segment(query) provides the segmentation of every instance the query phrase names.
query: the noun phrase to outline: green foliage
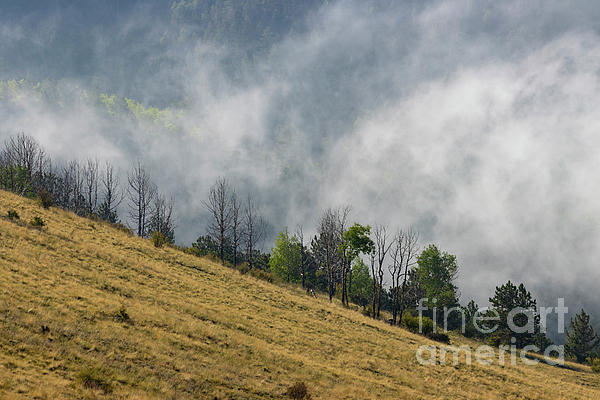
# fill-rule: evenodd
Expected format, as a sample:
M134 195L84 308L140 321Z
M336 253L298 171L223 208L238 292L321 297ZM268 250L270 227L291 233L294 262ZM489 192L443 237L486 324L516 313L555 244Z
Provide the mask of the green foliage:
M352 284L350 294L350 300L355 303L363 307L369 304L372 299L373 293L373 281L369 273L369 269L361 259L357 258L352 267Z
M594 359L588 358L588 364L589 364L592 371L592 372L596 373L600 373L600 358L596 357L592 358Z
M302 252L300 240L294 235L289 235L287 230L280 232L275 242L275 246L271 252L271 257L269 261L270 270L273 275L289 283L294 282L300 282L302 278L301 273Z
M401 325L410 331L414 333L421 333L425 335L431 334L433 331L433 320L425 316L421 316L421 332L419 332L420 322L419 316L416 316L409 312L405 312L402 317Z
M497 333L495 331L493 340L497 341L501 344L509 344L512 337L516 339L516 346L521 348L527 345L538 343L542 344L543 342L540 338L536 338L536 334L539 333L539 317L537 314L536 300L533 299L530 292L528 292L522 283L518 287L509 281L506 284L496 287L494 296L489 299L493 309L498 313L499 320L491 322L492 327L497 323L499 327ZM534 328L534 332L528 332L518 333L511 330L508 324L508 319L509 313L518 308L529 310L535 315L533 322ZM514 324L520 327L524 327L528 322L530 316L523 313L518 313L513 317Z
M17 211L13 210L8 210L8 211L7 215L9 220L14 221L20 220L20 216Z
M270 283L273 283L274 279L273 280L273 275L267 271L261 269L253 268L251 269L250 270L250 275L258 279L260 279Z
M443 343L448 344L450 344L450 340L449 336L445 333L438 332L432 333L425 335L432 340Z
M80 382L85 388L96 390L101 390L105 393L112 393L113 390L112 379L109 373L105 370L101 368L91 367L82 370L75 376L76 380Z
M478 315L479 310L479 306L472 300L467 304L467 306L463 308L465 316L465 329L462 333L464 336L470 338L477 337L481 338L482 334L479 331L474 324L474 320L476 315Z
M125 308L126 307L122 307L116 312L114 317L116 321L124 323L132 323L131 317L130 317Z
M441 308L445 306L450 308L457 304L457 288L454 283L458 272L458 267L455 256L445 252L442 253L435 245L431 244L420 255L417 260L418 265L416 271L419 283L428 299L425 304L430 308L436 307ZM442 318L442 313L437 314ZM436 299L436 304L432 301Z
M161 232L156 231L151 234L151 235L150 239L154 246L158 248L162 247L163 245L167 243L167 242L164 236Z
M54 195L46 190L47 189L42 189L38 191L38 196L43 207L43 208L47 209L54 205Z
M35 216L30 222L30 225L33 227L41 228L45 226L46 225L44 220L40 217L39 216Z
M118 216L116 210L111 210L107 203L104 202L100 204L100 205L97 213L99 218L105 221L115 224L118 222Z
M374 246L374 243L370 237L370 226L364 226L356 223L348 229L343 235L342 242L340 245L340 253L346 255L347 259L353 260L361 254L369 254L372 250Z
M286 394L289 398L299 400L307 400L311 399L311 395L309 394L307 386L304 382L297 382L292 385L287 389Z
M22 166L16 165L9 165L7 166L0 166L0 189L2 189L28 197L33 197L35 193L32 188L33 188L32 175L28 169Z
M570 327L566 333L565 354L576 359L578 362L583 363L586 359L595 357L598 353L598 349L600 346L600 338L595 332L590 323L590 316L582 309L580 313L576 315L574 319L572 318L570 322Z

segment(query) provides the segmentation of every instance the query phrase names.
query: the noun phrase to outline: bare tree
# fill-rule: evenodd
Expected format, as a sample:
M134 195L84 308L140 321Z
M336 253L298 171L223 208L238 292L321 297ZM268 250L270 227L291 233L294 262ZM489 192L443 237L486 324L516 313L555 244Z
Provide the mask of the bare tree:
M328 287L328 291L330 302L334 296L337 284L341 279L343 272L344 264L339 252L339 249L346 220L350 210L348 206L347 208L327 209L321 217L318 228L318 232L312 244L313 253L318 262L320 267L326 272Z
M148 233L154 232L158 232L163 235L163 236L168 243L174 243L175 238L174 233L175 225L174 227L173 214L174 202L173 198L168 198L164 195L157 192L152 198L151 208L148 229Z
M246 250L246 258L250 269L254 267L254 255L257 245L261 241L266 229L266 223L262 216L258 215L258 206L253 196L249 194L247 197L244 211L243 222L243 230Z
M16 193L23 195L28 192L35 192L40 189L39 185L48 169L49 160L46 156L44 151L35 139L23 133L11 137L5 141L0 157L6 170L2 185L6 188Z
M400 266L403 271L402 275L403 279L402 285L399 291L398 301L399 305L399 312L398 316L399 318L398 322L401 322L406 303L405 299L407 288L407 282L409 275L409 269L416 264L416 260L418 256L418 242L419 238L417 232L409 228L408 230L403 232L399 241L400 243L400 254L402 254L402 258Z
M103 201L100 206L99 213L101 218L116 224L117 220L117 209L123 200L124 198L124 194L121 190L119 184L119 176L114 171L114 167L107 161L101 178Z
M306 281L307 269L308 257L304 243L304 238L303 229L302 225L298 225L296 231L296 235L300 243L301 256L300 260L301 282L302 288L306 288Z
M219 244L219 253L222 264L224 264L225 254L225 246L227 237L231 224L231 216L230 197L229 193L230 189L228 182L223 178L219 178L210 189L208 200L203 202L210 214L212 218L208 228L209 233Z
M84 191L86 213L90 215L96 212L98 203L98 192L99 170L99 165L97 159L88 159L86 163L83 167Z
M139 161L128 175L128 193L130 212L130 218L136 222L137 226L137 233L139 237L147 237L148 219L151 202L156 191L156 187L152 182L148 174Z
M233 263L235 267L237 265L238 257L238 251L240 243L241 237L240 203L236 194L235 190L232 190L230 201L231 228L231 242L233 250Z
M86 215L87 211L86 199L84 194L85 192L85 179L83 169L79 163L75 160L70 162L62 168L58 191L57 202L59 206L72 211L80 215Z
M375 243L374 253L372 256L372 268L374 285L372 309L374 318L379 318L380 316L381 303L383 286L384 272L384 265L388 251L389 251L394 241L389 241L389 236L387 232L387 227L384 225L376 225L374 229ZM378 264L374 264L376 260Z

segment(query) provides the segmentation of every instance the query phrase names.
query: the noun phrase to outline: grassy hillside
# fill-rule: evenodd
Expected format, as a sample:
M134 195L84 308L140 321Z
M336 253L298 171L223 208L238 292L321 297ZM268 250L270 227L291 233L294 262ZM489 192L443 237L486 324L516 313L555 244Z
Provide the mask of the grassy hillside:
M414 351L429 340L373 320L324 299L314 299L297 290L279 287L170 248L156 249L150 243L100 223L94 222L57 209L45 210L32 201L0 191L0 398L119 398L124 399L205 398L283 398L287 388L296 381L305 381L313 398L331 399L346 398L467 398L506 399L547 398L596 399L600 397L600 377L582 368L578 371L544 365L492 366L419 366ZM27 223L36 215L47 223L40 231ZM20 224L5 218L9 209L16 210L21 218Z

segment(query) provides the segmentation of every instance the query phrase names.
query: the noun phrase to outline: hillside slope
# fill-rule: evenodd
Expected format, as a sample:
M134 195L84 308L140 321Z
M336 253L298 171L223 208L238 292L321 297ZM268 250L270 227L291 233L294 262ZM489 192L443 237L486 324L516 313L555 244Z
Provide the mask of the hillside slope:
M44 210L34 202L0 191L0 398L114 398L131 399L178 398L282 398L287 388L296 381L305 381L313 398L331 399L346 398L481 398L492 399L555 398L587 399L600 398L600 377L585 370L573 371L545 365L529 366L468 365L420 366L415 359L415 350L428 340L368 318L322 299L314 299L297 290L278 287L173 249L155 249L150 242L130 236L107 225L81 218L60 210ZM37 215L47 223L41 231L26 224ZM19 212L21 224L5 218L9 209Z

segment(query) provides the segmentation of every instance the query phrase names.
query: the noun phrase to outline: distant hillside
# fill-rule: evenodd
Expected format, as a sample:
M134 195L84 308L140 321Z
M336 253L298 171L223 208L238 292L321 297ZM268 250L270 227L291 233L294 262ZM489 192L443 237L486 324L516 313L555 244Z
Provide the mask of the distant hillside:
M600 391L600 379L584 369L578 372L546 365L528 366L466 366L463 359L458 366L420 366L414 357L418 345L433 342L321 299L314 299L297 290L279 287L170 248L157 249L150 243L109 226L54 209L44 210L33 201L0 191L0 396L7 398L118 398L125 399L180 398L283 398L288 387L298 381L304 382L313 398L486 398L565 398L596 399ZM42 229L30 226L32 218L39 217L46 223ZM17 211L20 220L8 220L8 210Z

